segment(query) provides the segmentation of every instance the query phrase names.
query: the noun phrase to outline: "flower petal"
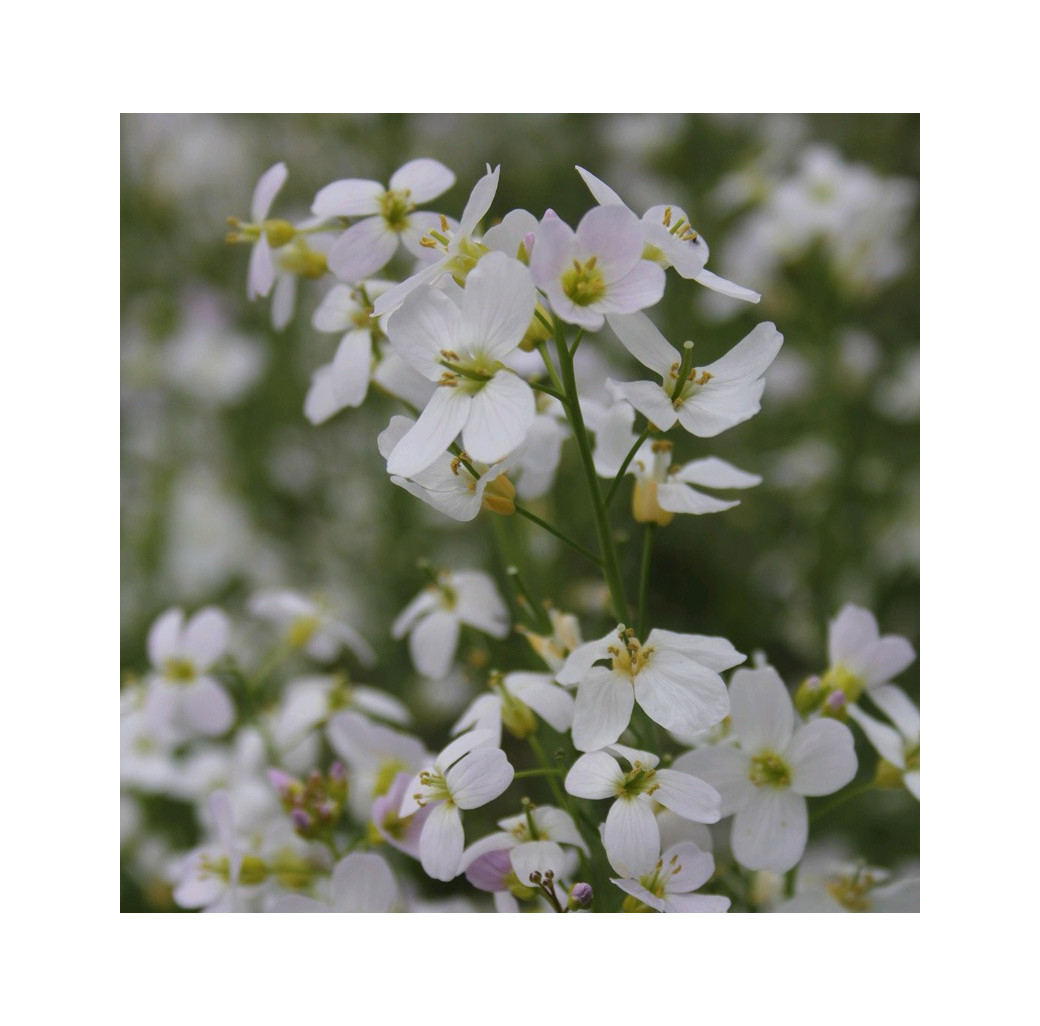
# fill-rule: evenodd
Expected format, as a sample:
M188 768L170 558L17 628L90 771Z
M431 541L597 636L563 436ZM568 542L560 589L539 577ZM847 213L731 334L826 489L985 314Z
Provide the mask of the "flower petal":
M797 793L808 796L821 796L838 791L852 780L856 774L857 764L852 733L845 725L832 719L817 719L797 729L784 755L791 769L791 788Z
M735 284L704 268L694 276L694 280L714 291L733 298L753 303L759 302L761 298L760 294L754 291Z
M467 419L463 428L463 440L466 451L473 459L486 463L493 463L503 458L524 443L527 433L536 416L536 406L532 389L523 379L506 370L500 370L481 390L471 397Z
M607 322L625 347L642 364L663 378L667 378L672 367L680 361L680 355L645 314L640 312L625 314L612 314L607 317Z
M279 162L264 172L255 187L251 202L251 219L254 223L263 221L266 217L275 198L283 186L288 176L287 168L284 162Z
M491 253L482 259L468 276L462 304L463 328L471 353L480 352L492 359L501 360L519 344L529 327L535 307L535 290L529 271L522 263L501 253Z
M147 642L147 652L153 666L160 668L165 661L183 654L181 636L184 620L183 609L171 608L160 615L150 627Z
M512 783L514 771L503 750L496 747L481 747L472 751L448 770L445 780L453 800L460 809L474 809L487 804L502 794Z
M420 158L408 162L394 172L388 184L393 191L406 190L410 192L409 200L415 204L424 203L444 193L455 184L456 176L451 170L438 161L428 158Z
M318 217L327 218L340 216L353 217L376 215L380 213L382 199L386 190L382 184L371 180L355 179L347 179L333 182L322 188L316 196L312 205L312 213Z
M439 680L446 676L451 666L458 643L459 621L454 613L437 609L416 625L409 635L409 650L415 669L424 677Z
M572 738L575 746L579 751L589 752L599 749L616 741L630 722L634 701L633 689L630 683L607 668L593 668L582 680L578 687L573 717Z
M397 234L389 229L382 217L369 217L350 227L333 243L328 253L328 266L338 279L349 284L361 282L385 266L396 252L399 240Z
M577 797L591 799L601 799L616 796L618 789L624 781L624 775L618 762L605 752L597 751L581 755L573 764L564 781L565 791Z
M650 801L642 798L619 798L610 808L603 831L603 840L610 865L619 873L626 877L636 878L652 870L660 854L660 835Z
M746 868L784 873L798 863L804 853L808 832L808 819L805 799L791 790L763 787L755 789L750 798L734 817L732 836L732 849L737 861Z
M229 642L230 626L226 613L215 607L206 607L195 614L188 622L183 632L182 641L183 654L192 660L199 670L204 670L217 661L224 652Z
M460 813L456 807L446 802L441 802L434 807L424 826L420 841L420 859L424 870L431 878L447 882L456 877L464 848L464 833Z
M777 754L784 752L790 742L794 726L794 710L792 701L785 685L773 667L752 670L740 669L735 672L730 683L731 717L734 731L744 751L752 754L765 749Z
M902 735L909 741L918 741L920 736L920 713L910 698L898 687L886 684L872 687L869 692L869 697L874 703L896 726Z
M636 700L652 719L670 731L689 736L708 729L723 720L730 711L729 695L721 678L718 674L676 651L659 650L654 652L646 666L637 674L634 684Z
M681 771L657 768L654 780L660 785L653 795L655 801L686 819L701 823L715 823L721 818L721 800L719 792L709 784L697 777Z
M333 904L337 911L348 913L386 913L391 911L397 899L397 886L393 874L387 864L378 854L357 852L348 855L338 863L333 870L331 888Z
M416 423L394 448L387 463L388 474L410 477L426 468L451 445L469 417L472 398L453 388L444 387L437 389ZM477 459L481 459L475 453L471 453Z

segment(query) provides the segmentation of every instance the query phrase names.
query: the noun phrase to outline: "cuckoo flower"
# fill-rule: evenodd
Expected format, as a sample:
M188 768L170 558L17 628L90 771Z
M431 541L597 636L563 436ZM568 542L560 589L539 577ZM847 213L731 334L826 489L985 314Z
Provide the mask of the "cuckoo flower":
M375 303L375 313L380 316L397 309L412 292L421 286L434 283L445 275L451 275L461 283L489 250L487 246L473 238L473 234L490 207L497 190L500 169L487 166L487 172L474 186L457 227L453 228L447 218L441 218L438 227L430 227L420 241L428 263L420 271L380 296Z
M602 328L605 314L628 313L656 304L663 296L664 272L657 264L642 259L643 246L641 224L632 212L621 206L595 207L584 215L575 232L550 210L539 225L530 264L533 280L546 294L554 312L564 321L595 332Z
M437 756L432 765L413 778L409 794L401 803L400 816L406 817L425 807L433 807L423 827L420 839L420 857L424 870L434 879L448 881L457 876L464 849L464 833L460 811L481 807L501 795L512 782L514 771L502 750L494 746L494 737L489 731L471 731L452 742Z
M730 685L731 716L733 744L702 747L677 758L673 767L678 771L688 772L711 783L721 793L723 815L733 815L732 848L737 861L748 869L785 872L798 863L804 852L809 829L805 797L831 794L853 780L857 766L852 734L846 726L832 719L818 719L798 727L791 699L775 668L736 671Z
M735 284L712 273L704 268L710 251L703 237L692 227L684 210L676 205L658 205L647 210L640 221L644 243L643 257L660 264L664 268L673 267L682 278L692 279L713 290L734 298L756 303L762 298L758 293ZM619 194L582 167L575 167L597 201L604 206L616 205L625 206Z
M523 449L517 449L503 460L488 466L443 453L426 468L408 477L392 476L391 481L458 522L473 520L483 508L504 515L511 515L515 510L515 488L506 474L519 462ZM409 417L395 416L388 427L378 437L379 452L388 459L395 447L415 424Z
M466 624L497 638L504 638L509 632L509 613L491 578L481 571L439 571L435 582L418 595L398 616L391 627L392 636L397 640L407 635L413 665L421 675L434 679L441 679L447 674L456 650L461 625Z
M638 877L651 872L660 854L660 830L654 811L655 803L697 823L714 823L720 819L720 796L712 786L694 776L671 769L658 769L659 757L651 753L619 745L611 745L605 750L585 753L576 760L563 783L567 792L580 798L595 799L614 798L603 829L603 842L610 865L624 877ZM630 768L625 771L618 759L628 762Z
M207 672L225 652L229 639L229 625L226 615L214 606L198 612L186 622L183 611L178 608L167 610L152 624L147 641L148 654L155 669L149 678L144 708L145 720L151 728L161 734L176 736L220 735L231 726L235 717L234 707L223 686Z
M721 721L730 712L727 691L718 671L736 666L746 658L724 639L653 629L644 643L640 643L631 629L621 625L600 639L582 645L570 654L556 678L563 685L578 685L571 737L577 749L589 752L615 742L628 725L636 701L653 721L673 732L686 735L698 733Z
M330 268L339 279L350 284L358 283L383 268L396 253L400 241L415 255L422 255L421 241L427 230L440 224L440 215L427 212L415 212L415 206L440 196L455 183L455 175L437 160L421 158L407 163L392 174L388 189L374 181L355 179L339 180L326 186L317 193L312 210L320 218L357 217L362 218L345 231L331 247L328 257Z
M719 913L728 911L731 899L721 896L692 894L709 880L714 871L714 860L711 854L703 851L690 841L672 846L665 851L652 869L635 879L612 879L613 883L631 897L625 902L625 911L644 911L651 909L665 913ZM636 906L629 910L629 904Z
M645 366L662 377L660 385L644 381L615 384L621 395L661 430L668 430L678 421L685 430L700 437L712 437L731 427L748 419L758 412L765 383L762 376L779 352L783 339L772 323L761 323L729 352L718 360L702 368L692 365L692 342L685 343L683 354L678 353L643 313L608 317L609 324L629 351Z
M894 685L885 684L873 687L869 692L870 699L891 719L896 729L879 721L863 712L857 705L850 706L847 714L859 724L868 740L882 758L877 775L878 786L902 784L920 801L920 715L918 709L905 693Z
M415 424L391 451L387 469L393 476L410 477L428 467L447 450L461 430L465 450L470 458L488 464L497 462L522 445L537 412L531 386L501 362L517 347L527 331L534 308L534 288L524 265L500 253L491 253L471 272L459 305L445 293L428 289L411 294L388 323L389 338L396 352L424 376L440 385Z

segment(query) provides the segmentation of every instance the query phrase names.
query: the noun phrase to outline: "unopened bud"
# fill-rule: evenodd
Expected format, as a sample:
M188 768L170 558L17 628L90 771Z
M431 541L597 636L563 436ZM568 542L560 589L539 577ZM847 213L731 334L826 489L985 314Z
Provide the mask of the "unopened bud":
M593 889L590 884L583 882L578 882L572 886L569 893L568 906L569 911L589 907L593 899Z

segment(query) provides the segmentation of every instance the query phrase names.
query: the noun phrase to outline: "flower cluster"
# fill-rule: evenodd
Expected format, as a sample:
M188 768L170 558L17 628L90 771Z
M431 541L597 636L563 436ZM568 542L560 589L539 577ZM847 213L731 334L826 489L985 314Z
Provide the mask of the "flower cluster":
M651 580L654 537L679 514L723 513L739 503L702 490L744 491L763 479L704 450L673 463L675 447L699 446L755 416L783 337L772 323L761 322L719 358L694 362L694 341L672 344L650 318L668 288L692 281L737 302L756 303L758 294L708 271L708 246L678 202L656 204L640 217L604 181L578 168L596 203L572 228L553 211L510 210L482 232L499 186L500 169L488 166L457 217L424 208L455 186L455 174L435 159L412 159L382 183L347 177L323 187L299 223L269 216L288 175L283 163L270 168L255 186L249 222L233 220L230 241L251 244L247 288L250 299L271 296L274 325L288 324L300 279L331 281L312 318L315 330L340 336L335 355L316 371L302 409L314 425L361 406L389 401L376 447L392 484L457 523L520 517L600 571L606 599L585 642L579 615L533 593L525 568L507 563L510 594L483 568L422 564L428 582L379 638L365 637L324 601L285 589L253 594L246 610L269 641L264 652L219 608L162 613L148 637L151 672L124 696L124 775L130 794L176 793L199 808L206 838L196 850L157 858L178 905L215 911L417 911L432 907L427 879L455 885L477 909L490 893L497 910L715 912L751 907L755 873L790 874L806 853L813 799L842 793L859 774L855 729L879 752L869 786L901 786L920 799L919 716L910 698L890 681L916 658L907 639L881 636L870 612L849 605L831 622L828 666L790 693L776 669L757 658L753 667L727 638L672 629L654 620ZM469 702L446 737L423 736L394 690L356 682L355 673L376 674L385 645L405 643L413 669L432 694L448 686L470 638L477 637L487 691ZM531 505L548 493L565 460L570 463L569 496L585 490L593 535L575 539ZM644 538L638 595L633 599L610 507L628 474L634 477L627 524ZM585 379L579 359L592 347L646 367L652 380ZM891 725L859 707L865 698Z

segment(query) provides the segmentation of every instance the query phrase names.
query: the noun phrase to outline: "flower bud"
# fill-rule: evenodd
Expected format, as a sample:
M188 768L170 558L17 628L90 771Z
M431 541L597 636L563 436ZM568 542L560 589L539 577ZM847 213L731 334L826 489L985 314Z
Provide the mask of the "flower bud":
M590 906L593 900L593 889L590 884L583 882L578 882L571 887L567 905L568 911L573 911L586 908Z

